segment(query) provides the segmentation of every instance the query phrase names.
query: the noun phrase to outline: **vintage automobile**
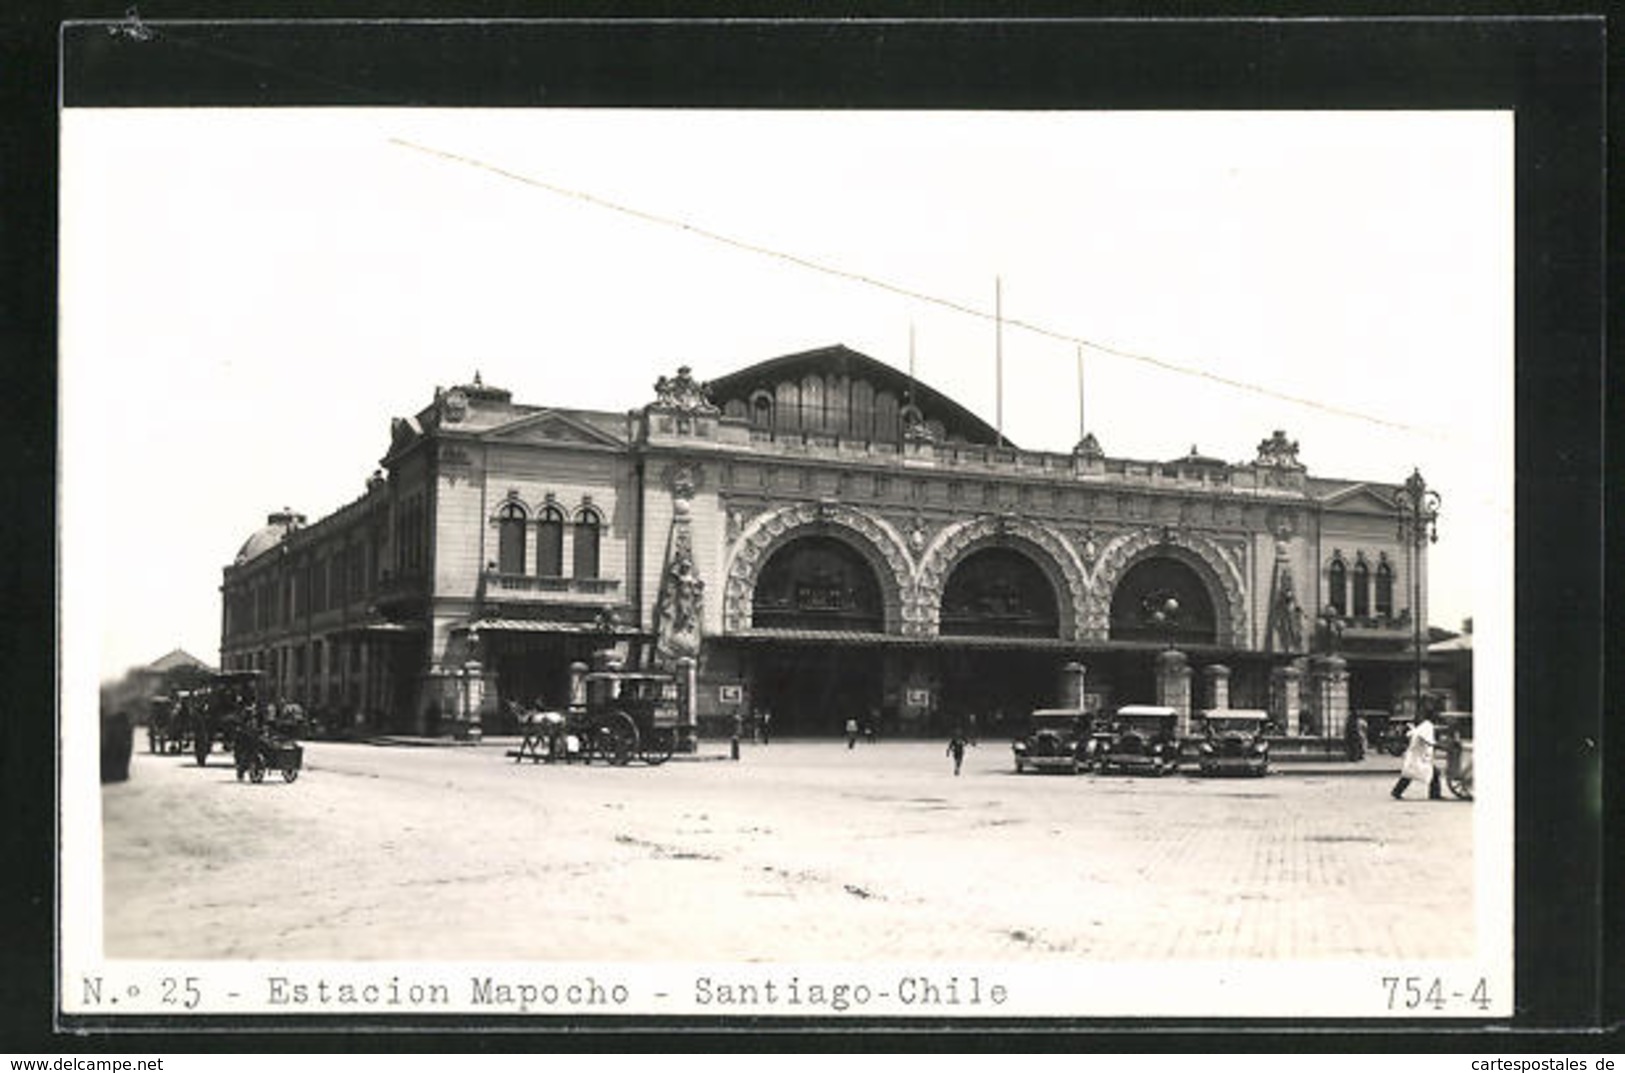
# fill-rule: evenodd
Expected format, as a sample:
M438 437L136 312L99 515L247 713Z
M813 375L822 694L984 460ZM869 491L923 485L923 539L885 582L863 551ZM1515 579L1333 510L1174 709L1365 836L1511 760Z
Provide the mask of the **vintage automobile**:
M1037 709L1030 714L1026 734L1012 742L1016 771L1059 771L1075 775L1083 764L1083 745L1089 723L1088 715L1080 709Z
M1453 795L1460 799L1469 800L1473 799L1473 717L1471 712L1447 711L1435 716L1435 762L1442 761L1444 780Z
M1088 754L1089 767L1100 773L1119 772L1144 773L1160 776L1177 771L1180 763L1180 744L1176 736L1177 712L1170 706L1128 705L1118 709L1104 733L1090 738Z
M1216 709L1202 712L1200 716L1201 735L1196 742L1199 772L1204 775L1241 774L1261 777L1269 771L1269 742L1265 736L1269 715L1267 711L1248 709Z

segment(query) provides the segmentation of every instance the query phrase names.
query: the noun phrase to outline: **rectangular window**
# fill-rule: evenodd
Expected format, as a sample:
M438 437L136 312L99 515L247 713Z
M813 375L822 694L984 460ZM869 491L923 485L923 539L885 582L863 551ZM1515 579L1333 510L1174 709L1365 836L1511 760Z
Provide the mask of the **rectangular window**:
M599 527L595 518L588 515L575 524L573 556L574 576L578 578L597 578L599 574Z

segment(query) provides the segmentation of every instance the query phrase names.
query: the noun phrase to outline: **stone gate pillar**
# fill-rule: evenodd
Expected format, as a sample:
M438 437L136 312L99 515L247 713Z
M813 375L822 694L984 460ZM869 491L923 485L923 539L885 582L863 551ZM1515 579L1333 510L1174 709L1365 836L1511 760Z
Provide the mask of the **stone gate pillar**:
M1181 738L1189 736L1191 709L1191 670L1183 653L1169 648L1157 656L1156 676L1158 703L1164 706L1174 708L1178 714L1176 734Z
M1084 705L1086 669L1080 662L1068 661L1060 670L1057 706L1061 708L1082 709Z
M682 656L677 661L677 672L681 683L680 690L679 735L686 741L697 738L697 661L691 656Z
M1297 736L1300 731L1300 687L1301 673L1296 665L1289 664L1276 668L1272 673L1272 699L1271 708L1272 716L1280 721L1283 733L1288 736Z
M1345 659L1335 654L1314 659L1312 674L1312 693L1316 714L1316 724L1319 734L1325 737L1339 738L1344 735L1348 716L1348 678Z
M483 669L480 661L471 659L465 662L460 671L462 682L462 709L459 713L459 737L465 740L478 741L482 738L482 710L484 695L484 684Z
M1204 668L1203 675L1206 687L1205 694L1208 700L1208 707L1212 709L1226 709L1230 707L1230 680L1231 672L1229 668L1220 664L1211 664Z

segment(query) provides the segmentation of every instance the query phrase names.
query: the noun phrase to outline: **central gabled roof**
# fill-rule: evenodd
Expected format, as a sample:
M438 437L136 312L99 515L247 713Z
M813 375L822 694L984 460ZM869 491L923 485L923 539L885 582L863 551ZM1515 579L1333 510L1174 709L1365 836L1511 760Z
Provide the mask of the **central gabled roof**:
M970 443L992 445L998 442L998 431L971 411L939 391L875 359L841 344L837 344L769 359L710 381L706 386L712 402L721 407L734 398L748 401L752 392L789 378L799 378L809 373L836 374L852 379L867 379L878 389L888 390L900 399L906 399L912 390L913 401L926 419L941 421L949 436L961 438ZM1014 448L1006 437L1005 446Z

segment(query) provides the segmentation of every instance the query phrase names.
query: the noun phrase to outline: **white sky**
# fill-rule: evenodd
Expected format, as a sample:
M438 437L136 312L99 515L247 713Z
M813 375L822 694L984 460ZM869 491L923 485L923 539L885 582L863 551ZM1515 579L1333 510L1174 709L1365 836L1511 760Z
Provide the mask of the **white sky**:
M63 625L104 678L181 646L212 663L218 658L220 572L269 512L286 505L315 519L357 497L388 444L388 423L477 371L521 402L623 411L651 400L653 379L686 362L705 380L773 356L839 342L903 369L913 324L919 376L992 422L995 418L994 330L990 322L764 256L398 144L395 138L992 313L995 276L1000 276L1005 317L1378 418L1360 420L1086 350L1088 425L1111 456L1168 459L1190 450L1245 462L1274 428L1286 429L1312 474L1399 482L1417 465L1445 497L1431 579L1432 622L1453 628L1509 606L1512 456L1512 121L1509 113L997 113L69 109L62 123L61 372ZM1079 437L1074 345L1006 326L1004 429L1022 448L1068 451Z

